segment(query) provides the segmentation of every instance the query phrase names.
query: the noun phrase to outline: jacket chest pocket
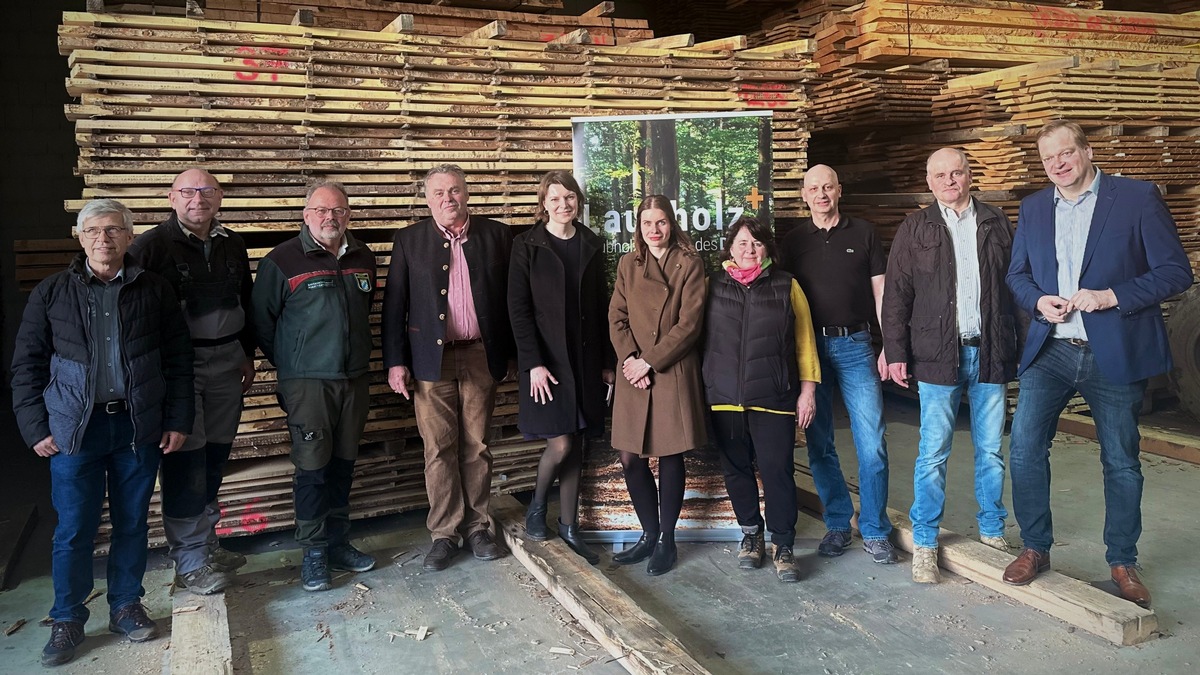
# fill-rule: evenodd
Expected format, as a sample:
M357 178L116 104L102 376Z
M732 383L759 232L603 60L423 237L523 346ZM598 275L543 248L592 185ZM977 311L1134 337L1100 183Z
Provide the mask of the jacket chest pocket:
M916 241L913 246L913 257L914 269L921 274L934 274L939 270L941 257L941 243L937 241L927 242Z

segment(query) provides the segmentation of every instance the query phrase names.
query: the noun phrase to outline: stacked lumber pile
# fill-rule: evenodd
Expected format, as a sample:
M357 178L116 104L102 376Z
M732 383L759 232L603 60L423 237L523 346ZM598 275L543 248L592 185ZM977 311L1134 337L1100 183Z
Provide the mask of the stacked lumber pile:
M165 195L175 174L185 166L210 169L225 189L221 220L247 237L253 262L297 230L306 186L320 176L345 183L356 211L352 226L375 251L385 280L392 231L426 215L418 180L431 165L453 161L468 171L472 210L516 223L531 222L538 178L549 169L572 169L571 117L621 114L769 110L773 112L774 191L780 216L800 213L799 186L807 163L806 82L812 65L789 47L735 51L739 41L693 46L689 35L620 46L591 45L586 30L554 42L464 37L148 16L66 13L58 39L71 69L66 87L79 102L66 106L80 149L77 170L86 183L82 198L65 202L74 211L92 197L116 197L132 208L139 232L170 214ZM287 428L273 395L274 373L260 358L256 384L247 397L233 457L234 478L221 493L228 510L221 526L236 534L291 525ZM421 448L410 404L388 391L378 349L373 355L372 406L362 448L363 462L352 498L356 518L424 506ZM496 491L530 489L542 443L525 443L515 431L516 397L512 385L502 390L495 412ZM31 284L39 272L53 271L49 258L73 254L71 244L22 251ZM153 536L161 535L156 511Z

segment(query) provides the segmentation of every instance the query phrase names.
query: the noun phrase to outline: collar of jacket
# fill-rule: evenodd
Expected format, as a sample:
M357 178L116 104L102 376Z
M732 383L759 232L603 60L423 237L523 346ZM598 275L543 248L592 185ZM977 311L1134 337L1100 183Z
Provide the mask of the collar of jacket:
M185 229L179 221L176 213L172 212L168 218L164 221L169 237L195 245L202 244L201 240L193 234L185 234ZM218 219L214 217L211 222L210 227L210 239L215 236L227 237L228 233Z
M306 224L302 223L299 235L302 244L303 252L307 255L311 255L315 253L330 253L321 244L317 243L311 234ZM342 257L351 253L359 249L362 245L351 234L348 227L344 233L346 250Z
M976 212L977 227L983 226L986 222L1003 217L1003 212L996 207L972 196L971 200ZM943 228L947 226L940 210L939 204L935 199L934 203L922 210L926 222Z
M124 283L132 282L135 279L142 273L143 269L136 259L127 252L123 257L124 279ZM89 280L85 266L87 263L87 255L81 251L71 262L68 269L78 280L86 284Z

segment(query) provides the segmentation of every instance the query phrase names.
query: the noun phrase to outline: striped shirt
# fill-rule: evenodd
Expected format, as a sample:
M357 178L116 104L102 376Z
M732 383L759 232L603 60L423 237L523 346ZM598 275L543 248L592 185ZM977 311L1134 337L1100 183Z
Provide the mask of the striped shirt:
M1101 172L1097 169L1095 178L1087 190L1073 202L1065 198L1056 187L1054 193L1056 258L1057 264L1058 296L1069 299L1078 291L1085 249L1097 200ZM1087 339L1081 311L1069 312L1065 323L1052 325L1052 337Z

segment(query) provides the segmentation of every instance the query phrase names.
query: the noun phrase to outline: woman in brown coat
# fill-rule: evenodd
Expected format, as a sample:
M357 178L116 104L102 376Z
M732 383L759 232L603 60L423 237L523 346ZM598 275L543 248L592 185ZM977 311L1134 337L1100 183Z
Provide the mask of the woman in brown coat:
M689 238L678 225L669 199L655 194L643 200L638 208L633 250L619 261L609 313L611 339L622 371L617 380L613 419L612 446L620 451L625 480L643 533L636 545L612 557L618 564L633 564L649 558L647 573L657 575L670 571L676 560L674 531L682 506L686 473L682 453L706 444L703 390L700 357L697 346L703 324L706 287L703 264ZM659 485L657 489L647 458L658 457Z

